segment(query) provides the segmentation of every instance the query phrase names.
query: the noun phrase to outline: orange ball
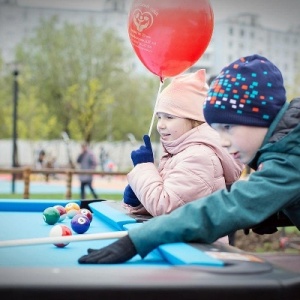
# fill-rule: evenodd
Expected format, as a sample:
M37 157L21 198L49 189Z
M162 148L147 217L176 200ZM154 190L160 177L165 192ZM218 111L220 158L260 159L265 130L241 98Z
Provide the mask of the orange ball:
M77 203L73 202L69 202L71 203L66 204L65 208L66 210L67 216L71 219L77 214L80 212L80 207Z

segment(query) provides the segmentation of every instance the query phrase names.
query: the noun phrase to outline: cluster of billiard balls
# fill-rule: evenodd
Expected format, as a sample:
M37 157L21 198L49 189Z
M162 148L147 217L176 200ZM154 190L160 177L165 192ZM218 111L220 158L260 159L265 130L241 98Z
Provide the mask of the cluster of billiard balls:
M86 232L90 227L93 217L91 211L85 208L81 209L77 203L73 202L70 202L64 206L60 205L54 205L56 206L46 208L43 212L43 218L46 223L50 225L54 225L50 231L50 237L67 236L72 235L72 230L77 233L82 234ZM59 222L63 222L66 218L71 219L70 225L72 229L65 225L57 224ZM53 244L60 248L64 247L68 245L68 243L61 244Z

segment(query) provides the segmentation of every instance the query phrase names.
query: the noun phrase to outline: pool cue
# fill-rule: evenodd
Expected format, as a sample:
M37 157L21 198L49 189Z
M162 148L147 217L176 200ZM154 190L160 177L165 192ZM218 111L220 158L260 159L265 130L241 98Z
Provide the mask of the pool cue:
M34 238L24 239L10 240L0 241L0 248L7 247L24 246L44 244L56 244L76 242L94 240L100 240L120 238L125 236L129 233L126 231L116 231L118 232L98 233L94 234L74 235L67 236L51 237Z

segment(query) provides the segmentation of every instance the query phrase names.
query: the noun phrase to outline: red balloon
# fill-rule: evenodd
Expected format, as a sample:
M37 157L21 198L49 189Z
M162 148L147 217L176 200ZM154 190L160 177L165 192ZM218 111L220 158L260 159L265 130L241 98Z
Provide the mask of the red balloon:
M128 19L128 32L130 41L137 56L147 69L162 79L165 78L175 76L183 72L193 65L204 53L211 39L214 25L214 15L209 0L133 0Z

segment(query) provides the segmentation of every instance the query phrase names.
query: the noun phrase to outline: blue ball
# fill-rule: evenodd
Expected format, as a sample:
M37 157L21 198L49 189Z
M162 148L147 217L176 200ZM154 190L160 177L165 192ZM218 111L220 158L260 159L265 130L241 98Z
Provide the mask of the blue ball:
M71 223L71 227L73 231L79 234L82 234L86 232L89 228L91 223L88 217L82 214L77 214L72 218Z

